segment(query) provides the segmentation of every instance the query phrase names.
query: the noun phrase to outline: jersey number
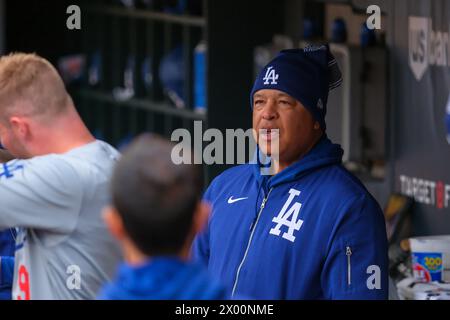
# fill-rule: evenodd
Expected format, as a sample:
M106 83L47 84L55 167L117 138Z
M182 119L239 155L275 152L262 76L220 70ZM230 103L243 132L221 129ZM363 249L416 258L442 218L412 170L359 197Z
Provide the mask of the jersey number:
M24 294L22 295L24 296L20 295L17 296L17 300L30 300L30 291L29 278L29 274L25 266L24 265L20 265L18 273L18 284L20 291Z

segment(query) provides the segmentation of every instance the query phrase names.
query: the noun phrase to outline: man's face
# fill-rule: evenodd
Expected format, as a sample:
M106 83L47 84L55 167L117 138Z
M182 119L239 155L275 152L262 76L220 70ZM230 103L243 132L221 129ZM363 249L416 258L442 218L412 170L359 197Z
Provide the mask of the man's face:
M286 162L289 164L297 160L312 147L317 140L318 134L321 134L320 128L309 111L303 107L301 103L292 97L281 91L273 89L265 89L255 92L253 99L253 126L258 144L264 153L270 155L277 150L273 146L277 141L279 145L279 151L278 158L280 162ZM272 129L278 129L279 134L273 133ZM259 132L262 130L267 130L266 134Z

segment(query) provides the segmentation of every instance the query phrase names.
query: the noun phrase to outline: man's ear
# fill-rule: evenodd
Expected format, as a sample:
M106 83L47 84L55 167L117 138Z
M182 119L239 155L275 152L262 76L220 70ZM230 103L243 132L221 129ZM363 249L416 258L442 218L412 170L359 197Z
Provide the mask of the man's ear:
M31 133L30 128L30 124L24 118L15 116L10 118L9 121L11 128L15 135L21 139L22 140L27 140L30 136Z
M314 129L317 130L321 129L320 125L318 121L315 121L314 125Z
M211 210L210 204L204 201L199 201L193 218L193 229L194 235L195 235L201 232L205 227L208 221Z
M103 210L102 217L110 232L116 239L120 241L124 239L126 237L126 233L124 228L122 219L117 211L114 207L110 206L106 206Z

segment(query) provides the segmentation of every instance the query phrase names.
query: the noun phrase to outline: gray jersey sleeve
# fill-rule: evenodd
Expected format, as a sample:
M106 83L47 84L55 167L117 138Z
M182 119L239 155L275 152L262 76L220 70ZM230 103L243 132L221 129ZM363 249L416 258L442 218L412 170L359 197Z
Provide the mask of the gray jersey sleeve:
M71 165L56 155L50 155L33 158L29 160L14 160L0 165L0 230L12 227L20 227L45 230L60 233L70 232L75 228L80 210L82 195L82 189L80 179Z

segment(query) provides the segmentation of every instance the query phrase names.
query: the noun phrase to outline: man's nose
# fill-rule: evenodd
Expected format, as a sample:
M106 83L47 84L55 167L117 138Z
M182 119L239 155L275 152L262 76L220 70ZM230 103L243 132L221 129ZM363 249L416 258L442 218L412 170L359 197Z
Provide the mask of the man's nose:
M276 105L274 101L270 100L269 100L265 106L263 111L262 118L265 120L271 120L275 118L277 110L276 109Z

